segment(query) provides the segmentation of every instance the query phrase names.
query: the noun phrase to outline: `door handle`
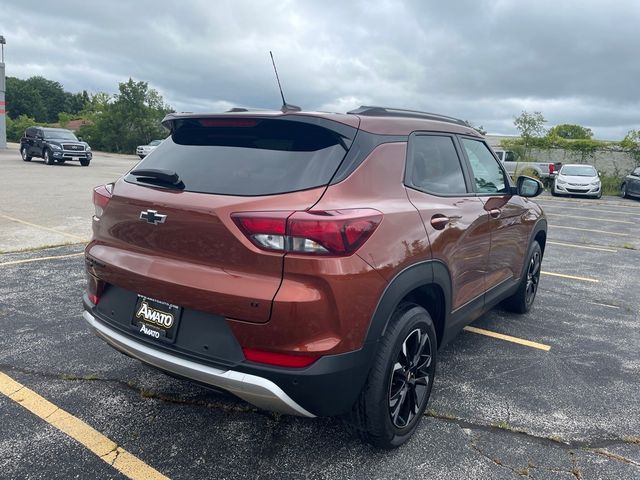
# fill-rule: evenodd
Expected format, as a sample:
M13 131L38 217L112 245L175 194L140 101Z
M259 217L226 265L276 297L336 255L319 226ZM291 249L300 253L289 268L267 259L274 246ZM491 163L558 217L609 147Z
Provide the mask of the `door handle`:
M443 230L447 225L452 224L458 221L462 216L447 216L440 214L434 214L431 219L430 222L433 228L437 230Z
M501 210L499 209L492 209L488 212L491 217L496 219L500 217L501 215Z

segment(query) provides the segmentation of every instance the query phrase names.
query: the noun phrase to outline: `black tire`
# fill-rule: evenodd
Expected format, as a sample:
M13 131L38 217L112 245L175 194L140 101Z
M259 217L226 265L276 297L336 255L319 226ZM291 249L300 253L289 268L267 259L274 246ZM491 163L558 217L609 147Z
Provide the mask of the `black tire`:
M379 448L389 449L398 447L410 438L418 426L426 408L433 384L435 373L437 354L437 339L433 322L428 312L422 307L412 303L401 303L391 318L385 334L380 341L377 353L365 384L347 419L348 424L353 432L363 440ZM412 351L413 355L405 355L405 351Z
M621 186L621 197L624 198L628 198L627 186L626 183L623 183Z
M541 269L542 255L542 251L538 242L534 241L530 248L524 274L516 293L504 301L503 305L509 310L516 313L525 313L530 310L534 302L538 288Z
M43 151L43 155L44 163L48 165L54 165L55 161L51 155L51 153L49 149L48 148Z
M139 155L141 154L138 155L140 159L144 159L145 157L145 155Z
M20 150L22 159L24 161L30 161L32 160L32 156L27 154L27 148L24 146L22 146Z
M90 160L88 159L80 159L80 162L81 166L89 166L90 162Z

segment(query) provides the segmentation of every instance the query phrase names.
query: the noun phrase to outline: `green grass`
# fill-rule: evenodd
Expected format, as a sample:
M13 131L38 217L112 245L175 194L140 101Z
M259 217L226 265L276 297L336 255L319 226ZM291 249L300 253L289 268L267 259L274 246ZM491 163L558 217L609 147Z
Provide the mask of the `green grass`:
M620 195L620 188L622 181L620 177L613 175L603 175L600 177L602 184L602 191L603 195L613 195L615 196Z

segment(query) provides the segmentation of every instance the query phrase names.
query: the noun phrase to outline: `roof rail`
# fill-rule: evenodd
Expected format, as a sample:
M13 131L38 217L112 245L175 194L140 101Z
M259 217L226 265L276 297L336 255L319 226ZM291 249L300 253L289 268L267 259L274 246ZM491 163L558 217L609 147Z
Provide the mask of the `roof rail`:
M471 125L466 121L452 117L433 113L419 111L373 106L360 106L359 108L346 112L350 114L365 116L395 117L418 118L445 122L471 127Z

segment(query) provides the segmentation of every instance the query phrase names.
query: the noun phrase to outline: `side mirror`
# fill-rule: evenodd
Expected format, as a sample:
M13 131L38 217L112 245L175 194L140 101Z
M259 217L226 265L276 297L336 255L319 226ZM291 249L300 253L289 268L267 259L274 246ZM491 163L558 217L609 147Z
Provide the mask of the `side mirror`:
M519 176L517 180L517 195L524 197L535 197L541 194L544 190L543 184L539 181L533 178L525 176Z
M83 140L83 138L81 137L77 137L78 139L78 141L82 142Z

